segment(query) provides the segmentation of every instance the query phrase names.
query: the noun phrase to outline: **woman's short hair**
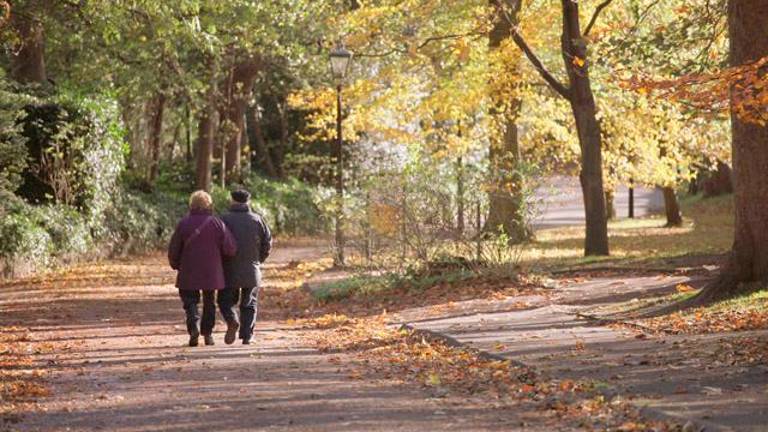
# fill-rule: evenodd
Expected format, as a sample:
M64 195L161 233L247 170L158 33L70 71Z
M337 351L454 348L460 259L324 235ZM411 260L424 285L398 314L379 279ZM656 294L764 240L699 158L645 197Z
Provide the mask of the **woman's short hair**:
M191 210L211 210L213 202L211 196L207 192L202 190L198 190L191 194L189 202L189 206Z

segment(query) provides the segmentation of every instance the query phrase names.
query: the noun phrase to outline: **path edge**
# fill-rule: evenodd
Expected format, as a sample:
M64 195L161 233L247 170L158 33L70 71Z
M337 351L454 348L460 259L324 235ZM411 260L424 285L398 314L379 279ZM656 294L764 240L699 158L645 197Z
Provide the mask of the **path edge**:
M457 348L462 348L475 351L479 358L486 360L504 361L508 361L519 367L534 368L534 367L515 359L507 358L503 356L473 347L449 335L432 330L417 328L410 324L405 323L400 326L400 330L406 330L417 336L429 341L441 342L450 347ZM653 408L646 405L641 405L629 400L639 411L642 416L661 421L672 421L680 423L686 432L734 432L734 429L707 421L697 420L684 416L672 414L657 408ZM598 393L606 397L612 397L618 394L614 388L598 390Z

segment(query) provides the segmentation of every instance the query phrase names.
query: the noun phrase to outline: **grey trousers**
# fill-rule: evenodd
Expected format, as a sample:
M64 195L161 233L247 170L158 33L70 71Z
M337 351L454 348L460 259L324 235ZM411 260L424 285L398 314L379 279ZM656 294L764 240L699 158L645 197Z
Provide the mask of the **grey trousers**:
M258 299L259 287L244 287L240 288L226 288L219 293L218 302L222 315L227 322L238 321L238 317L235 308L239 304L240 326L239 335L240 339L250 339L252 336L258 309Z

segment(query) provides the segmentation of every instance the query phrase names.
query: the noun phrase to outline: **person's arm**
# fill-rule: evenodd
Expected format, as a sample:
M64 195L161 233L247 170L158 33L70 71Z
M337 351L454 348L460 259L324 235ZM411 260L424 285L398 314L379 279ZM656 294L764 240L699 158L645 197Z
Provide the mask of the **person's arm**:
M263 218L259 217L258 220L258 234L261 240L259 243L260 247L259 255L259 259L261 263L265 262L269 256L271 251L272 243L272 238L270 230Z
M176 270L180 270L182 252L183 250L183 240L180 231L180 223L176 228L171 238L168 249L168 260L170 265L172 269Z
M223 221L219 220L222 232L221 250L223 255L229 257L234 257L237 252L237 246L236 241L234 237L229 229Z

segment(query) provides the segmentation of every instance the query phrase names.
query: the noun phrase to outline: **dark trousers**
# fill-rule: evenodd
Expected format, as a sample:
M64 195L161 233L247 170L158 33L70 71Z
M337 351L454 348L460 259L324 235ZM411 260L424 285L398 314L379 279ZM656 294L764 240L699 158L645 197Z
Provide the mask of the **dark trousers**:
M187 330L190 335L198 332L204 336L212 334L215 323L215 301L216 295L215 291L202 291L203 305L201 318L199 313L198 306L201 295L201 291L193 290L178 290L186 315ZM198 330L198 321L200 321L200 326Z
M249 339L252 337L258 308L257 304L258 300L259 287L246 287L242 288L226 288L219 293L218 302L222 315L226 321L238 321L237 314L235 308L239 300L240 318L240 324L239 337L242 339Z

